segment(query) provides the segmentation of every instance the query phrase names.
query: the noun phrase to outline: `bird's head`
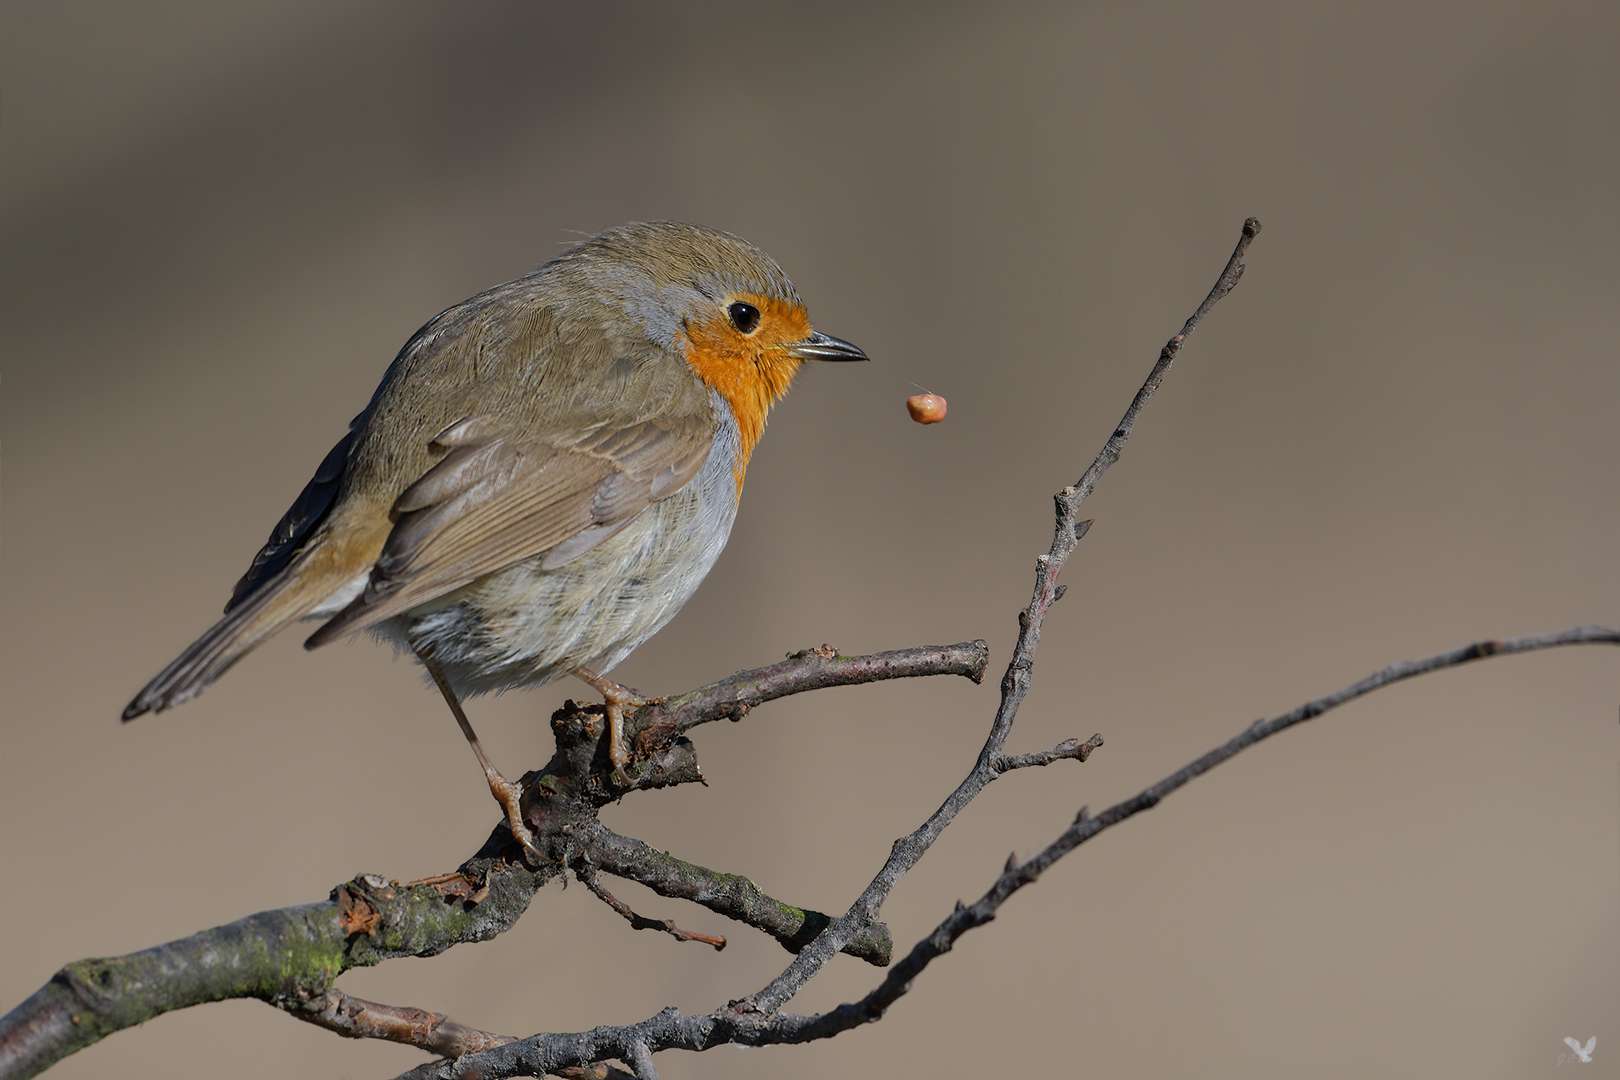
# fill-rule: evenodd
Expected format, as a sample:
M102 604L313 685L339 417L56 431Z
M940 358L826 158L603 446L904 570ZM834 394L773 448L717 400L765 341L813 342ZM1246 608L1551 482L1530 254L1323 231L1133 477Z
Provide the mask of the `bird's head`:
M740 438L738 478L762 432L770 406L785 393L805 360L866 360L866 355L855 345L812 330L806 308L781 268L765 253L734 235L676 221L626 224L593 237L563 259L579 259L592 273L596 288L613 296L613 302L657 343L681 355L696 376L726 400L737 419Z

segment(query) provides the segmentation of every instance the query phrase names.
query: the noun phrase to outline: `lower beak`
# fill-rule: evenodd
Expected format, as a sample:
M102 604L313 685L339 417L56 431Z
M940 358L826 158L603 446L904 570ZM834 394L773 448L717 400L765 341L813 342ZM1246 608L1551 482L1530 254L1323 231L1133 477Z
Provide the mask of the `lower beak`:
M813 332L807 339L787 347L799 359L809 359L829 361L853 361L870 359L860 348L849 342L818 332Z

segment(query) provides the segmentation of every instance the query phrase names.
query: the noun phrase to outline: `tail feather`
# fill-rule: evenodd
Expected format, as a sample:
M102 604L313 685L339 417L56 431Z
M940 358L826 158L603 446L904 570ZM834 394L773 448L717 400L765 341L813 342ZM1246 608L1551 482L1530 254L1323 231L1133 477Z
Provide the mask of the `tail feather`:
M197 696L256 646L318 605L322 597L299 585L298 577L284 572L280 579L266 584L231 610L148 683L123 710L122 719L128 721L148 712L160 712Z

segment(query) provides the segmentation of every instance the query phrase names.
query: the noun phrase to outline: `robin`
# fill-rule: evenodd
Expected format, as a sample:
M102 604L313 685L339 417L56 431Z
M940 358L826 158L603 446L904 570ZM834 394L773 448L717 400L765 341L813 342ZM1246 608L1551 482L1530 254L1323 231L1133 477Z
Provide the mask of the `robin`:
M534 839L520 818L520 787L504 779L486 755L461 706L465 697L576 675L605 696L614 778L625 785L624 708L645 703L604 676L677 613L716 561L733 526L747 466L768 414L805 360L866 360L859 347L813 330L793 285L769 255L734 236L687 223L631 223L595 236L526 276L493 288L439 314L409 339L342 440L331 450L236 585L222 618L140 691L122 713L125 720L178 705L200 693L261 642L298 619L324 619L306 649L368 628L414 652L442 693L481 765L516 838L533 853Z

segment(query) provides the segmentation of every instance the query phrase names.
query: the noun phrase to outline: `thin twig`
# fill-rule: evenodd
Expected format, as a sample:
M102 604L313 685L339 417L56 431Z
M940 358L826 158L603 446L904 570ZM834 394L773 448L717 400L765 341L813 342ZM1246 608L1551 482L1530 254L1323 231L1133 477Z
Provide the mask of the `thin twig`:
M1255 218L1246 219L1234 251L1210 293L1177 335L1171 338L1109 439L1077 484L1057 494L1054 534L1049 552L1037 559L1036 582L1030 605L1019 615L1020 632L1011 660L1002 680L1000 705L974 768L934 814L912 834L897 841L887 862L849 910L770 984L748 999L749 1007L768 1015L781 1007L870 920L876 919L884 901L900 879L923 855L964 806L1000 774L996 767L1017 712L1029 688L1044 615L1060 594L1057 579L1067 560L1092 523L1076 520L1079 506L1119 455L1145 403L1158 388L1180 348L1215 304L1233 288L1245 270L1240 260L1261 226Z
M1130 799L1076 823L1050 847L1024 865L1037 875L1067 852L1098 833L1143 810L1150 809L1169 794L1254 744L1385 686L1414 677L1488 658L1573 645L1620 644L1620 630L1601 626L1582 626L1559 632L1481 642L1414 661L1397 662L1337 692L1306 703L1271 720L1259 720L1237 736Z
M575 825L573 835L588 854L593 867L605 873L642 884L665 897L686 900L771 935L790 952L796 953L820 934L832 921L828 915L809 909L795 907L773 898L744 876L716 871L679 859L638 839L622 836L595 820ZM846 942L843 952L879 967L886 966L893 957L893 935L883 923L874 921Z
M1380 688L1405 679L1484 658L1572 645L1601 644L1620 645L1620 631L1603 627L1580 627L1562 632L1475 644L1415 661L1395 663L1342 690L1304 704L1270 721L1258 721L1237 736L1133 797L1092 817L1082 807L1073 824L1050 845L1024 863L1011 860L991 889L972 906L958 908L888 972L883 982L863 999L804 1022L796 1034L820 1039L881 1017L890 1004L906 993L919 973L967 931L991 921L1002 904L1017 890L1034 882L1058 860L1104 830L1154 806L1193 779L1262 740Z
M490 1033L460 1025L445 1015L415 1008L390 1006L359 999L332 988L286 1010L297 1018L347 1037L377 1039L412 1045L446 1058L454 1058L516 1041L515 1037Z
M1035 766L1045 766L1060 760L1072 759L1082 762L1087 760L1093 750L1103 745L1104 740L1100 734L1096 734L1083 742L1077 739L1069 739L1046 751L1017 755L1000 755L994 761L994 767L998 773Z
M656 920L639 915L626 904L609 893L601 884L598 874L586 864L575 868L575 875L591 892L628 921L635 930L650 929L668 933L679 941L697 941L711 946L717 951L723 950L727 945L726 937L705 935L680 929L672 920Z
M794 653L778 664L745 671L681 695L654 702L632 714L633 733L658 725L671 724L678 734L704 723L720 719L738 720L756 705L782 697L811 690L900 678L956 674L980 683L988 660L988 646L981 640L944 646L929 646L883 652L864 656L842 656L829 644Z
M1092 464L1073 487L1072 507L1076 508L1094 489L1102 474L1117 461L1138 416L1147 401L1157 389L1182 346L1216 303L1235 287L1247 267L1240 262L1250 243L1259 233L1262 224L1251 216L1245 220L1240 238L1225 268L1207 297L1185 324L1181 332L1171 338L1161 351L1157 362L1125 413L1120 423Z

